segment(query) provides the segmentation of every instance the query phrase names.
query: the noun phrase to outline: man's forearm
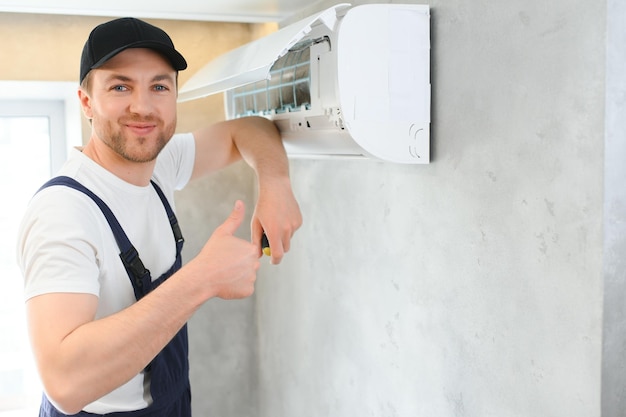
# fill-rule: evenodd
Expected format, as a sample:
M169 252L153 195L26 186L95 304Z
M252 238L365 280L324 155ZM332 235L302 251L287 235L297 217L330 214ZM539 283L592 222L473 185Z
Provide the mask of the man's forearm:
M278 130L274 123L267 119L260 117L251 117L247 118L237 119L239 126L234 129L233 140L242 157L255 171L260 183L266 180L282 178L288 178L289 174L289 165L285 150Z

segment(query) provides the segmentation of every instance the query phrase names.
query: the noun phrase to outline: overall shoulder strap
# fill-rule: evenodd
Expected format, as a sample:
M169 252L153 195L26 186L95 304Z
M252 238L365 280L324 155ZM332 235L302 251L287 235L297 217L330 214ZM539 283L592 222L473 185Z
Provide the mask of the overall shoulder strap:
M177 247L177 256L179 256L181 251L184 240L181 230L174 212L172 208L160 187L151 179L151 183L158 195L162 202L167 214L174 236Z
M110 209L103 200L90 190L72 178L65 176L59 176L53 178L44 184L38 191L51 186L60 185L66 186L82 192L88 196L98 205L106 219L113 233L120 251L120 257L130 278L135 294L137 301L150 290L151 279L150 273L144 266L137 251L132 244L116 218Z

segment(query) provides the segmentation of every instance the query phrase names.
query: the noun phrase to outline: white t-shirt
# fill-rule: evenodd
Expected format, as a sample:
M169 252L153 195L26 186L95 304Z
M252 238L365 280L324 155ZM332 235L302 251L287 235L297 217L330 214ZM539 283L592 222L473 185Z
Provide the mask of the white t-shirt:
M61 292L94 294L99 297L96 319L108 316L126 308L136 301L131 283L119 256L120 251L109 226L99 207L85 194L65 186L50 186L34 196L27 209L18 234L18 262L25 280L25 300L43 294ZM143 187L129 184L108 171L78 150L74 150L58 174L72 177L96 194L109 206L154 280L172 267L176 256L176 248L170 224L162 202L151 184ZM191 176L195 154L193 134L180 134L173 137L159 155L152 178L159 186L174 209L173 191L184 188ZM127 411L145 408L151 403L149 383L141 372L126 384L86 407L85 411L101 414L117 411Z

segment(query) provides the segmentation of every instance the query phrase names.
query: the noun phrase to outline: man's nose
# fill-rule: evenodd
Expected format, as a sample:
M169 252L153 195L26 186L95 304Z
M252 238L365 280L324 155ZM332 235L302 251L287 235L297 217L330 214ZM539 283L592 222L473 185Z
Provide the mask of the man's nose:
M151 97L149 92L139 89L135 89L131 97L131 101L129 107L129 112L133 113L145 115L146 114L151 114L153 110L153 105Z

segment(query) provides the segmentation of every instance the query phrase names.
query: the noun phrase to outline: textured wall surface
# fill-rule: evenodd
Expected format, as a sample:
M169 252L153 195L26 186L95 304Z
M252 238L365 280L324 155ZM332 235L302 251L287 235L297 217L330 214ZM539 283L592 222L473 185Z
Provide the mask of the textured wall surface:
M203 305L189 322L190 354L192 393L194 416L254 416L256 412L257 397L256 328L254 317L255 297L243 300L229 301L214 299ZM242 164L237 164L224 171L192 184L177 194L177 210L186 240L183 256L185 261L196 255L216 227L221 224L232 210L235 200L240 199L246 203L248 218L239 229L237 235L249 240L249 221L252 210L253 183L251 170Z
M625 366L626 348L626 264L626 176L626 92L626 4L619 0L609 0L607 4L608 13L607 28L607 75L605 172L604 261L604 325L602 399L602 413L603 417L626 416L626 370Z
M425 166L403 166L367 161L293 160L292 177L306 220L282 266L264 269L257 288L257 312L259 343L260 417L351 416L503 417L534 416L591 417L600 416L603 289L602 244L604 152L605 9L603 2L522 0L501 2L430 1L432 9L432 164Z

